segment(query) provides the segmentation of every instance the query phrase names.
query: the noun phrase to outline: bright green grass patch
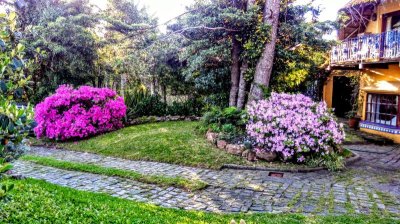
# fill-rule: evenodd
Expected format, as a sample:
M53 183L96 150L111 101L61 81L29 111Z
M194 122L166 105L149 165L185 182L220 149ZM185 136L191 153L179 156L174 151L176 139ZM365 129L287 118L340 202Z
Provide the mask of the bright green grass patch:
M280 162L270 163L260 161L256 162L249 162L241 157L232 155L222 150L218 149L207 141L203 134L198 133L196 129L198 122L177 121L179 122L169 122L153 123L133 126L78 142L61 143L56 146L72 150L96 153L108 156L111 156L134 160L155 161L189 166L219 169L225 164L231 164L266 167L281 168L298 168L303 166L291 164L285 164Z
M138 125L125 128L117 131L74 143L62 143L57 146L73 150L97 153L109 156L114 156L134 160L154 161L198 167L215 168L219 168L224 164L249 164L247 161L240 157L232 155L218 149L206 141L205 136L197 132L196 128L198 124L197 122L189 122L181 121L179 122L166 122Z
M117 198L104 194L100 194L80 191L51 184L37 180L28 179L19 181L11 180L7 181L15 184L15 188L10 195L11 200L0 202L0 223L17 223L21 224L30 223L126 223L161 224L203 224L207 223L224 224L228 224L233 219L237 220L244 219L247 224L259 224L263 223L274 224L294 224L313 223L332 224L336 223L347 224L375 223L384 224L389 224L400 223L399 221L384 217L360 215L351 215L329 216L324 217L318 216L307 216L296 214L245 214L226 215L171 209L163 208L156 206Z
M42 165L47 166L68 170L78 171L91 173L109 176L116 176L130 179L141 182L150 184L154 184L162 186L173 186L191 191L201 190L208 186L208 184L202 181L198 180L191 180L185 179L181 177L173 177L150 175L144 175L140 173L132 171L106 167L99 166L91 164L80 163L65 161L61 161L53 158L47 157L42 157L26 155L21 158L22 160L29 161Z
M345 139L344 141L348 143L362 143L366 142L366 140L356 134L355 135L355 131L346 131Z

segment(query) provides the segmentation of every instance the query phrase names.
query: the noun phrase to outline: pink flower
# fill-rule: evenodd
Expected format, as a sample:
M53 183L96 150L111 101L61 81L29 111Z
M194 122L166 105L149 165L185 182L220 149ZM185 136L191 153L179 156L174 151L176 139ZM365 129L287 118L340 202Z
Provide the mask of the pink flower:
M248 111L250 118L246 128L249 136L255 142L256 148L271 152L276 152L282 157L291 157L298 158L298 162L304 162L309 155L322 155L328 152L329 147L341 144L345 136L343 126L337 123L334 116L328 109L325 102L316 103L310 98L300 94L297 95L272 93L269 99L256 102L249 106Z
M47 98L41 103L36 106L35 111L35 119L38 125L34 130L37 138L47 137L51 139L67 140L68 139L79 139L118 129L123 127L123 119L126 113L126 107L122 98L118 96L115 91L107 88L96 88L87 86L83 86L75 90L70 86L64 85L59 87L53 95Z

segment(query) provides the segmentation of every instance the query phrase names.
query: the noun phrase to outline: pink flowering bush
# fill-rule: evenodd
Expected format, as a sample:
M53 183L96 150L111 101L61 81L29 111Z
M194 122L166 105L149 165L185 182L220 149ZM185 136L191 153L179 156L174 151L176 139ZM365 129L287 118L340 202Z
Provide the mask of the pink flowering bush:
M55 94L47 98L41 103L36 106L35 111L35 119L38 125L34 130L37 138L46 137L50 139L60 140L79 139L118 129L123 127L123 119L126 113L126 107L123 98L117 96L116 92L107 88L95 88L87 86L83 86L75 90L71 86L63 85L58 88Z
M301 163L306 162L310 157L317 156L323 156L332 153L337 146L343 142L345 134L342 125L337 123L335 117L328 109L324 102L316 103L310 98L300 94L294 95L273 93L269 99L256 102L249 106L248 111L250 118L246 128L248 136L254 141L254 147L256 151L276 152L279 156L285 160L291 159Z

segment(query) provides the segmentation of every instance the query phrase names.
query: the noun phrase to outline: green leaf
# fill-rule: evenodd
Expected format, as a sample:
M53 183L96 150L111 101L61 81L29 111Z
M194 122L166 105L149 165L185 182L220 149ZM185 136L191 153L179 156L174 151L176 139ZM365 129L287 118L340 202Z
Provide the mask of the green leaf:
M1 122L1 126L3 130L6 130L7 126L8 126L10 121L8 117L4 116Z
M6 83L5 82L1 80L0 83L0 90L1 90L3 94L7 93L8 88L7 87Z
M15 185L14 184L10 184L8 187L8 191L9 191L13 190Z
M17 48L18 51L21 52L25 50L25 46L20 43L18 43Z

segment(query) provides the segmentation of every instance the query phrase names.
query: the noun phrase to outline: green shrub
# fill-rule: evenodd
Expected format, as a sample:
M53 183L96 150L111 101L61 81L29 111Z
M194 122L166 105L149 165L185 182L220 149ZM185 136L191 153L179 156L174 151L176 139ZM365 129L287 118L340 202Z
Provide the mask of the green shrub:
M163 102L161 100L160 96L156 95L152 95L145 91L129 91L125 93L125 103L128 108L127 113L128 118L136 118L144 116L164 116L166 113L166 109L167 105Z
M24 148L22 142L24 138L29 132L29 127L32 123L33 115L33 110L31 106L21 106L20 102L28 102L26 90L30 81L30 76L26 76L25 72L32 63L23 59L25 46L17 42L16 33L17 15L14 11L9 13L0 15L0 104L0 179L2 178L2 174L7 171L12 167L8 162L12 161L22 154ZM2 185L0 188L0 199L3 199L13 187L13 185Z
M247 115L246 111L238 109L234 107L230 107L223 109L218 108L214 107L210 111L205 113L201 119L200 130L204 132L210 129L214 132L218 132L221 133L221 137L225 139L231 139L243 134L244 132L247 120Z
M329 170L332 171L336 171L341 170L345 168L345 161L343 156L337 153L329 153L331 154L326 154L322 156L312 157L307 163L308 166L315 167L325 167Z
M170 105L167 106L167 115L178 116L200 116L204 107L204 102L199 98L192 98L184 102L174 102Z
M169 105L162 101L161 97L158 95L152 95L144 89L137 88L132 90L125 92L125 103L128 108L127 114L128 118L133 119L140 117L147 116L165 116L169 115L174 116L199 116L203 110L204 104L200 98L192 98L184 102L174 102L170 105Z

